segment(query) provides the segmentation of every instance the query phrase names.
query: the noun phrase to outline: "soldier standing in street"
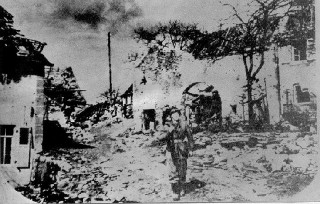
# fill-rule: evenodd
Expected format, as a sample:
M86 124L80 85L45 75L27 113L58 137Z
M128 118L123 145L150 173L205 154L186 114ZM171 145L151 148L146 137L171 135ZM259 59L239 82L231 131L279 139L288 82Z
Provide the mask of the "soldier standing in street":
M221 116L222 108L222 104L220 96L218 91L216 90L215 89L212 93L212 112L214 116L215 114L215 117L214 121L218 123L219 127L223 126L222 125L222 114Z
M186 180L187 162L187 159L189 155L189 151L193 149L193 140L191 132L188 126L187 127L187 122L185 116L180 110L176 109L171 112L171 121L168 125L169 125L169 130L166 139L167 143L166 154L167 164L169 171L169 182L171 183L173 194L173 200L179 200L181 195L182 197L185 193L186 188L185 184Z

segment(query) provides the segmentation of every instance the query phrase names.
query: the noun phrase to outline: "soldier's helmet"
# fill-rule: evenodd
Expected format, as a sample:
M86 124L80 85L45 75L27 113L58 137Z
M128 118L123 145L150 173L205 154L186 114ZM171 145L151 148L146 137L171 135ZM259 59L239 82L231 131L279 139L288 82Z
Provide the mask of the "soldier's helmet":
M172 112L171 115L172 120L175 121L179 120L180 118L180 112L176 111L177 112Z
M162 109L168 114L166 115L170 118L169 120L178 118L179 117L182 115L184 110L183 111L182 107L172 106L166 106Z

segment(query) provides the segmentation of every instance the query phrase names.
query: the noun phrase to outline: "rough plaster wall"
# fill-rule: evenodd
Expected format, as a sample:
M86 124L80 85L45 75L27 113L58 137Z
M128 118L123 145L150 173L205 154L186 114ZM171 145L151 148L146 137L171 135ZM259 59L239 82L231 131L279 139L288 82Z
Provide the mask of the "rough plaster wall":
M26 145L19 145L20 128L32 128L32 135L34 139L34 150L31 154L42 151L43 131L44 100L43 89L43 77L37 76L29 76L21 79L20 83L13 83L0 85L0 124L7 125L15 125L14 134L12 138L11 157L11 164L15 166L24 167L28 167L30 142ZM31 108L34 108L34 114L31 118Z
M193 82L200 81L206 82L208 85L211 84L219 91L222 101L222 113L224 117L231 112L230 104L238 104L238 112L242 112L242 108L239 104L240 96L243 92L242 86L246 84L244 66L241 57L235 56L227 57L221 60L217 61L212 65L190 59L186 56L184 56L185 60L181 62L180 67L182 74L183 87L184 87ZM288 88L290 89L294 83L299 83L304 88L309 88L310 91L315 92L317 82L316 79L316 67L315 62L291 62L291 48L289 47L279 48L279 55L280 79L281 89L280 91L282 99L281 103L285 104L285 96L284 91ZM265 87L264 78L266 79L266 83L271 123L275 123L279 121L279 105L276 86L277 83L275 70L276 66L273 59L273 51L271 50L265 54L265 63L263 68L257 76L259 79L259 83L264 90ZM136 83L134 90L134 110L137 110L146 95L141 95L139 88L140 81L143 75L137 71L138 73L134 75ZM179 93L171 89L169 94L174 97L164 97L171 104L175 101L169 99L178 99ZM157 88L152 92L158 92L162 88ZM247 106L245 106L245 113L247 116ZM148 89L152 89L152 87L148 85ZM148 97L150 98L154 101L154 97ZM160 102L164 103L163 98ZM139 90L137 94L135 90Z
M43 127L44 109L45 111L44 102L45 98L44 93L44 81L43 77L37 76L36 94L36 98L35 117L35 152L37 153L42 151L43 133Z
M291 49L288 45L288 47L282 49L279 54L280 62L281 87L282 90L288 89L292 89L293 82L294 83L300 83L302 89L303 88L307 88L311 91L315 92L316 86L317 80L316 76L317 72L315 58L315 54L308 56L308 60L298 61L291 61Z
M14 134L12 138L11 159L11 164L18 166L26 166L28 162L29 154L29 145L19 145L20 128L32 128L33 132L33 135L35 135L35 117L30 117L31 113L31 107L35 108L36 94L37 76L29 76L21 79L20 83L13 83L2 85L0 85L0 113L1 111L0 120L0 124L5 125L15 125Z
M30 120L30 110L31 106L35 106L34 105L36 94L36 76L29 76L21 79L20 83L15 83L11 82L10 84L3 84L5 85L0 84L0 112L1 110L0 123L3 124L13 124L19 126L27 125Z

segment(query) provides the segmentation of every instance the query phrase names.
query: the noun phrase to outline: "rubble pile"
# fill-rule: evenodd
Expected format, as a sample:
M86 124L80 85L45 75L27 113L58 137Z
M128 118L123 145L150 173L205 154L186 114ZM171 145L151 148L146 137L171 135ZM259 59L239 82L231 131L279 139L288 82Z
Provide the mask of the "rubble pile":
M286 133L235 133L231 134L223 133L212 134L208 131L195 134L195 149L192 156L188 159L187 184L188 188L186 196L182 197L181 201L205 202L230 201L278 201L301 190L311 182L317 171L317 142L316 135L309 133L290 132ZM133 131L134 121L130 119L111 126L99 125L85 131L95 138L89 143L95 148L61 150L47 156L62 169L57 173L56 192L64 192L57 202L95 202L171 202L171 187L168 180L168 174L166 166L164 132L158 131L151 134L145 134ZM76 128L72 131L82 134L83 130Z
M254 134L236 133L228 135L223 133L213 135L201 134L202 140L196 140L196 144L203 145L205 141L213 140L212 144L207 145L206 148L199 149L194 152L195 156L189 159L192 165L191 174L196 172L196 177L207 177L204 182L208 182L211 180L207 175L212 175L212 171L216 171L214 181L215 185L205 193L209 200L210 195L217 197L217 189L221 189L221 184L226 185L226 177L230 177L229 186L239 185L237 190L242 189L244 185L250 185L253 190L242 194L235 199L231 199L226 201L250 201L254 200L258 201L273 200L275 201L281 197L291 194L297 193L298 191L279 194L279 188L288 190L294 186L287 185L289 181L282 183L275 183L274 178L280 175L283 177L298 177L301 179L308 176L308 180L295 185L300 185L300 190L311 181L314 176L317 172L317 142L315 139L316 135L297 133L264 133ZM223 172L230 172L225 178ZM218 172L223 173L220 177ZM215 192L213 195L210 191ZM207 139L202 138L207 136Z
M44 156L39 156L36 160L36 165L32 177L32 181L29 185L21 186L16 187L16 190L26 197L40 203L45 203L58 202L62 200L69 202L73 202L73 200L67 199L66 194L62 191L57 188L57 175L60 170L66 171L72 167L66 162L62 161L57 161L46 155L42 155Z
M77 142L80 142L85 144L89 144L93 142L97 137L97 135L93 133L92 129L93 130L101 128L108 128L113 124L117 124L121 122L122 121L118 118L110 116L110 117L99 120L99 122L95 122L91 120L87 120L83 122L82 121L82 125L76 126L69 125L67 129L68 134L72 135L73 140ZM106 113L110 114L107 110Z
M104 152L95 152L94 155L101 155L92 160L90 150L82 150L69 152L65 151L54 156L54 160L61 162L65 165L65 161L71 168L64 168L59 172L57 184L58 189L64 192L67 200L72 200L76 202L97 202L102 201L106 202L131 201L152 201L156 200L171 201L166 199L170 194L170 186L166 181L166 171L164 153L164 147L150 147L152 139L141 134L131 135L129 131L125 131L120 124L114 127L113 134L108 136L112 143ZM104 147L103 141L99 144Z
M70 126L69 128L68 126L68 133L72 135L72 139L77 142L80 142L85 144L89 144L91 142L95 139L95 136L92 134L91 134L89 129L84 129L80 127L74 127Z
M257 170L271 172L283 170L289 165L291 169L295 169L299 171L306 171L311 170L315 171L314 164L315 166L315 157L311 156L317 154L315 135L308 134L304 135L300 133L284 133L272 135L269 133L259 133L259 135L240 133L233 133L235 134L227 135L221 134L214 138L211 136L207 136L203 134L200 140L196 140L196 144L202 145L208 141L214 141L204 149L199 149L195 151L195 155L207 155L212 161L212 165L222 165L220 161L225 161L224 165L239 163L243 163L240 169L245 169L249 166L256 168ZM205 162L203 159L197 162Z

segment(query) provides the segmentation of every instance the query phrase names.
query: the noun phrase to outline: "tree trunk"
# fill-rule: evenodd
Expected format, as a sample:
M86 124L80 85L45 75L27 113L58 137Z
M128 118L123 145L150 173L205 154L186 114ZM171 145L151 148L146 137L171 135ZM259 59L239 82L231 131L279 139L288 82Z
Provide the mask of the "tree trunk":
M247 79L247 88L248 104L248 115L249 125L250 129L253 129L254 125L254 113L252 99L252 86L251 79Z
M282 111L281 108L282 104L281 103L281 88L280 79L280 75L279 60L278 47L279 46L275 45L274 50L274 61L276 65L275 71L277 83L276 86L277 93L277 97L279 108L279 122L280 120Z
M252 93L253 89L252 87L255 77L255 76L261 68L264 62L264 58L262 55L260 66L254 73L252 73L254 64L253 63L253 54L252 52L249 56L250 61L249 67L247 61L248 56L244 55L243 56L243 62L245 66L246 76L247 84L246 86L247 90L247 94L248 100L247 98L248 108L248 114L249 128L252 129L254 128L255 117L254 114L252 99Z

